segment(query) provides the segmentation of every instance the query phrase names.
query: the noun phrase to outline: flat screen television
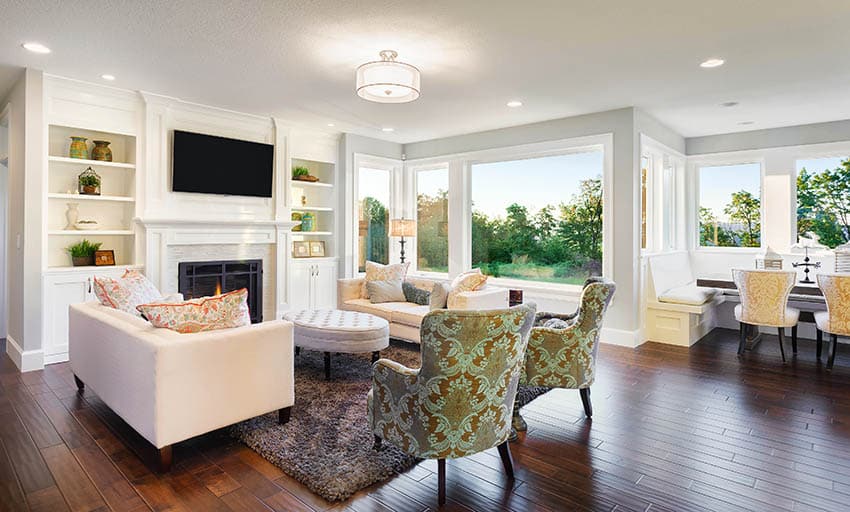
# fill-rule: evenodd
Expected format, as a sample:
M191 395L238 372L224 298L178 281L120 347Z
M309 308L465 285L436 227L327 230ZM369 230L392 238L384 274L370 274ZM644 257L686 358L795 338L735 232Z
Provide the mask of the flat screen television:
M272 197L274 164L274 145L247 141L183 131L174 130L172 172L172 191L183 192L261 197Z

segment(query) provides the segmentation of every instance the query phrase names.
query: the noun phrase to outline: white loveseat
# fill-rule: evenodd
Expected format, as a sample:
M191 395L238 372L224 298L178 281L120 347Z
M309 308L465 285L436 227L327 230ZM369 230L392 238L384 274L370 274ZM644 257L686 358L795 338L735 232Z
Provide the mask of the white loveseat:
M406 302L371 303L365 294L365 277L338 279L337 296L337 308L372 314L385 319L390 323L390 336L414 343L420 343L420 329L423 317L430 311L430 306ZM453 305L454 309L479 310L508 308L508 289L487 285L479 290L459 293ZM418 288L428 291L433 289L435 281L426 279L408 277L406 280Z
M290 408L294 403L293 330L291 322L273 321L237 328L185 334L154 327L142 318L94 302L71 305L69 311L69 337L70 365L80 387L88 386L119 416L160 451L161 471L168 471L171 461L171 445L198 435L276 410L280 411L280 421L288 420Z
M646 329L648 340L683 346L690 346L707 334L717 325L717 306L725 301L724 295L717 289L697 286L691 267L687 252L675 252L652 256L648 262Z

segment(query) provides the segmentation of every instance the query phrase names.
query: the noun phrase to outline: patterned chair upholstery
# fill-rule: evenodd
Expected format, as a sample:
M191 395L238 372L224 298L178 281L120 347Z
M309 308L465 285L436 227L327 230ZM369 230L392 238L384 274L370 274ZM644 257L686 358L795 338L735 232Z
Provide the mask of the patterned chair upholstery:
M822 331L831 335L832 353L829 358L827 368L832 369L837 351L837 342L838 336L850 336L850 274L818 274L817 279L818 285L822 291L827 305L827 311L815 312L814 317L818 332L818 340L822 340Z
M587 417L591 417L590 387L594 381L600 331L604 315L616 289L615 283L602 277L593 277L585 280L578 310L572 314L564 315L543 312L537 313L528 344L521 384L579 390ZM518 431L524 431L527 427L519 411L519 407L514 407L513 427Z
M368 419L375 438L375 448L380 449L382 439L417 457L438 460L439 503L445 502L445 460L471 455L497 446L509 478L514 478L508 442L511 429L511 416L530 330L536 308L532 303L507 309L493 310L438 310L428 313L423 319L421 330L421 369L414 370L387 359L381 359L375 363L373 371L373 386L367 398Z
M797 325L800 313L798 309L790 308L787 304L790 293L794 286L797 275L795 271L755 270L732 270L733 279L738 289L741 303L734 308L734 316L740 323L740 337L738 355L743 354L745 350L748 326L756 326L773 327L778 329L780 350L783 362L785 362L784 339L786 327L792 327L792 351L797 354Z

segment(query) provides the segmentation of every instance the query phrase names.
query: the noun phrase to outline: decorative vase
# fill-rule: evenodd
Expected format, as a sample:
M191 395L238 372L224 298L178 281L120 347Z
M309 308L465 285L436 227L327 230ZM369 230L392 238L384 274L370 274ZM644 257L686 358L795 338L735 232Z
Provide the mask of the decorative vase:
M93 254L88 256L78 257L72 257L72 266L90 266L94 265L94 258Z
M305 232L309 232L314 231L314 218L313 214L309 213L303 213L301 221L301 231Z
M87 144L86 145L87 138L78 136L70 136L71 142L69 150L69 154L70 158L85 159L89 159Z
M78 221L79 214L78 207L79 203L67 203L67 209L65 214L67 222L65 229L67 230L71 230L75 229L75 225Z
M110 141L95 140L93 142L95 146L94 147L91 152L91 160L103 161L112 162L112 150L108 146L110 143Z

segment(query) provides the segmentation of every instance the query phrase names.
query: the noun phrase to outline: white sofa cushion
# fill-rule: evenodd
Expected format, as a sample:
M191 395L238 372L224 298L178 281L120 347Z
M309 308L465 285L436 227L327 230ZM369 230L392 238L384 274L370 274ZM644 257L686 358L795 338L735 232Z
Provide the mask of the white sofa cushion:
M420 305L413 307L395 311L391 314L392 322L415 327L421 327L423 317L430 311L430 306L426 305Z
M344 309L349 310L372 314L382 318L388 321L392 321L392 314L396 311L400 311L405 309L419 307L415 304L406 302L390 302L375 304L371 303L369 299L352 299L344 302L345 305Z
M722 293L719 289L698 286L694 284L688 284L670 289L658 296L658 302L689 305L701 305L709 302Z

